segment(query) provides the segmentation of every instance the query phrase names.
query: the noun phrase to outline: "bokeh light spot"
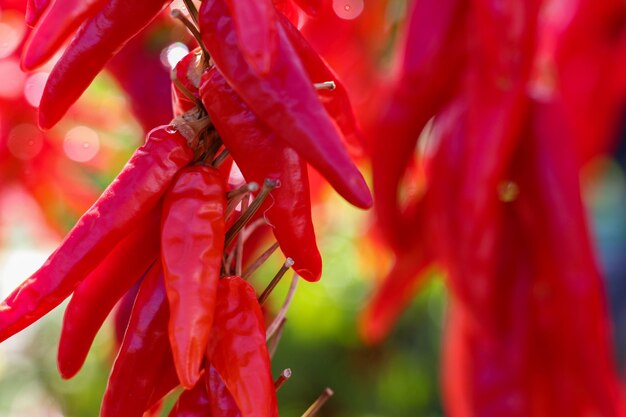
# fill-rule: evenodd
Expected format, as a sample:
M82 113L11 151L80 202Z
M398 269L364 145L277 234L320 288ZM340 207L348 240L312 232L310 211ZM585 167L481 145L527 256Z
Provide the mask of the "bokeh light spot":
M7 59L0 62L0 80L4 80L0 84L0 97L5 98L14 99L22 94L23 87L26 76L20 69L18 61L14 59Z
M35 126L31 124L22 124L13 128L9 133L7 143L7 147L10 153L15 157L22 160L28 160L33 158L39 154L42 149L44 140L42 132Z
M177 42L170 45L163 50L161 54L161 61L163 65L170 68L174 68L178 62L184 58L188 54L189 50L187 46L181 42Z
M25 83L24 90L24 95L27 101L30 105L34 107L38 107L43 93L44 88L48 78L49 74L45 72L38 72L28 77Z
M63 146L65 154L71 159L78 162L86 162L94 158L98 152L100 147L100 142L99 135L94 130L84 126L78 126L69 130L66 134Z
M333 0L333 9L336 15L340 18L346 20L352 20L358 17L363 12L364 6L364 0Z

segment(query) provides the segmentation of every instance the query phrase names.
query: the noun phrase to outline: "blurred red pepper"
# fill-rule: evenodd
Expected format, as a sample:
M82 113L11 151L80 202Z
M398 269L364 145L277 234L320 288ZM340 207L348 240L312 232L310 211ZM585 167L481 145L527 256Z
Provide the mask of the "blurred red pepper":
M152 21L170 0L149 1L145 0L129 2L122 0L109 0L98 13L92 16L84 23L51 72L45 87L39 107L39 124L41 128L46 129L51 128L61 119L68 109L81 95L107 63L127 42Z
M175 363L180 381L184 388L191 389L197 383L205 354L214 317L217 290L224 247L226 198L225 193L225 180L217 169L208 166L196 165L184 169L179 173L164 198L161 228L161 257L165 274L165 282L170 308L169 334Z
M207 354L207 359L215 369L232 395L241 412L241 417L273 417L278 416L277 402L270 364L270 360L266 345L264 318L253 287L241 278L235 276L222 278L219 283L213 328Z
M294 269L304 278L310 281L318 280L321 275L321 257L317 248L311 216L311 208L307 170L306 164L293 149L287 146L265 125L256 116L231 88L216 68L212 68L203 75L201 89L202 98L208 113L226 147L241 170L247 181L252 181L262 184L265 178L277 179L280 185L275 189L260 210L273 227L273 231L285 255L294 259Z
M29 34L22 56L21 64L24 71L31 71L44 64L57 52L62 48L64 42L75 32L85 19L94 15L107 0L53 0Z
M371 158L372 162L374 195L376 203L377 222L384 237L396 251L412 245L411 240L419 232L411 230L414 213L407 213L399 201L400 185L404 173L415 152L416 143L427 122L447 104L458 91L461 79L466 70L468 26L467 19L468 4L466 0L414 1L401 46L402 50L401 60L391 83L390 90L382 105L377 124L370 134L372 138Z
M146 143L135 152L124 169L91 208L83 215L58 248L38 270L7 297L0 305L0 340L4 340L36 321L68 297L80 282L99 265L105 255L128 234L136 221L147 215L156 205L179 169L191 162L193 153L185 138L170 126L162 126L148 133Z

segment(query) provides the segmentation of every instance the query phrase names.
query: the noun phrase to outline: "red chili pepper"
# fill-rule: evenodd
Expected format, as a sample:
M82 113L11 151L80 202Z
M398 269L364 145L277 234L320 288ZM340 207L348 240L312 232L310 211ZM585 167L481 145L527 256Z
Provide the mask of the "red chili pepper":
M250 107L252 111L302 157L321 173L341 195L354 205L365 208L371 206L371 196L363 178L354 165L342 145L339 132L319 101L311 82L283 31L279 26L276 56L271 74L262 77L252 70L245 60L236 43L234 24L223 0L209 0L203 2L200 11L200 26L203 40L220 72L233 88Z
M193 388L200 376L201 366L206 350L214 315L216 294L220 273L225 233L225 180L217 169L206 166L196 165L182 170L165 196L161 229L161 257L165 274L165 281L170 307L169 333L174 359L181 384L188 389Z
M113 322L115 335L115 340L114 338L115 346L114 351L117 352L122 343L127 328L134 303L139 289L142 282L142 278L132 286L117 304L113 318Z
M427 122L448 103L457 90L465 68L467 28L467 0L434 1L414 1L402 47L402 61L386 102L382 106L381 116L373 133L372 157L373 183L379 227L385 238L394 249L401 250L409 245L415 232L407 230L407 224L411 222L402 208L398 197L400 183L407 166L414 156L417 141Z
M100 11L84 23L51 72L45 87L41 100L39 110L39 125L44 129L51 128L61 119L71 105L78 99L109 60L133 37L156 17L169 0L141 0L129 2L122 0L109 0Z
M281 185L272 191L272 197L268 199L260 210L267 218L284 253L294 260L294 269L304 278L310 281L314 281L320 278L322 266L319 252L317 248L311 216L310 196L306 163L298 155L294 150L287 146L265 125L261 122L232 89L215 67L204 73L202 78L201 95L206 109L226 147L241 170L247 181L252 181L262 184L265 178L277 179Z
M38 21L42 15L46 10L50 4L50 0L27 0L26 5L26 10L25 21L27 25L31 27L35 26Z
M172 409L168 415L168 417L205 417L210 416L217 417L221 415L212 414L210 404L209 395L205 378L201 378L191 390L185 390L180 396Z
M198 48L190 52L180 61L177 64L173 71L177 81L192 94L199 99L199 94L198 89L200 81L201 71L199 67L201 64L201 50ZM196 103L192 101L183 93L180 90L176 83L172 83L172 104L175 116L179 116L196 107Z
M272 2L274 6L278 12L279 16L281 14L287 17L293 24L298 24L300 17L300 10L293 0L273 0Z
M571 136L567 134L563 108L551 104L539 105L534 106L535 121L533 127L534 162L536 166L535 181L537 193L536 211L541 213L539 230L548 244L549 252L544 254L546 263L551 264L551 273L546 278L544 292L547 296L545 302L553 305L553 317L558 317L550 332L544 332L556 339L555 345L566 350L561 359L564 368L570 370L582 395L581 400L586 403L592 414L607 416L622 415L619 383L613 358L606 299L600 274L595 258L586 222L586 214L581 198L577 156L574 149L568 146L571 142Z
M249 283L238 277L225 277L220 280L214 322L206 358L218 372L239 408L243 417L271 417L278 416L276 396L271 371L270 360L266 345L264 318L253 287Z
M226 0L226 4L232 16L236 31L239 47L245 59L258 74L263 76L267 76L272 68L276 46L276 21L277 17L273 4L271 0Z
M230 392L214 366L207 362L205 373L206 382L209 398L209 404L211 412L210 416L217 417L241 417L241 413Z
M330 81L334 83L334 89L321 89L317 92L320 100L331 117L337 124L341 130L345 144L353 154L362 154L365 144L352 107L348 93L338 76L312 47L293 24L285 16L280 16L279 21L286 35L299 57L312 83L320 83Z
M29 35L22 56L21 64L24 71L32 71L46 62L62 47L64 42L83 22L87 18L93 15L102 7L106 0L54 0L38 21L33 30Z
M104 255L111 251L129 232L137 221L148 215L156 205L178 171L192 160L193 152L182 135L169 126L162 126L148 133L146 143L136 151L123 170L92 207L83 215L58 248L48 259L43 266L8 296L0 305L0 340L4 340L36 321L68 297L80 282L99 265Z
M58 368L63 378L70 378L76 374L82 366L96 334L116 304L142 276L159 256L160 241L159 237L160 207L139 221L139 225L104 258L94 271L77 287L65 312L58 353Z
M171 351L169 345L167 325L169 312L161 264L157 262L152 267L142 282L133 310L129 324L121 347L112 369L103 399L99 417L139 417L161 398L154 398L155 389L159 385L163 363L171 360Z
M330 6L327 4L323 6L324 0L295 0L298 5L304 12L313 17L315 17L324 6Z

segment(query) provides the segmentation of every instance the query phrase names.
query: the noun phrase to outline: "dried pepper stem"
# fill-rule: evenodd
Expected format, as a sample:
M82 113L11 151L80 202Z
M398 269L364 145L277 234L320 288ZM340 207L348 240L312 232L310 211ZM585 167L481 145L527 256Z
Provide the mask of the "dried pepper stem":
M276 316L272 322L268 327L266 333L266 339L269 340L279 328L285 319L288 309L292 301L296 291L299 278L298 274L294 273L289 289L284 302Z
M330 388L326 388L324 391L302 416L303 417L314 417L317 413L327 401L334 393Z
M287 270L293 266L294 262L292 258L287 258L283 265L260 296L258 297L259 304L263 305L271 293L287 271Z
M279 376L274 383L274 385L277 392L283 384L288 380L289 380L292 375L292 372L290 368L286 368L288 369L283 370Z
M327 90L332 91L336 89L336 85L334 81L330 80L332 81L327 81L319 83L314 83L313 85L316 90Z
M260 207L265 199L274 188L278 185L277 181L270 179L266 179L258 195L250 205L248 208L228 231L226 234L225 247L229 247L234 239L244 226L247 223Z
M280 342L287 319L283 318L278 325L273 337L268 344L268 352L271 358L273 358Z
M242 279L247 279L274 253L279 246L278 242L275 242L267 249L251 264L246 268L242 275Z

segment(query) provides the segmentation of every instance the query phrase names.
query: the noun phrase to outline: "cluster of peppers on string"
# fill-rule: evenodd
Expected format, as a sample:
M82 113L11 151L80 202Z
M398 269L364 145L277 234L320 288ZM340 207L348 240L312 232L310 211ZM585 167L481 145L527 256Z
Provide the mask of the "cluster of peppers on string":
M79 372L96 334L117 304L116 325L122 336L101 407L101 417L157 415L161 399L179 385L185 389L169 416L278 416L275 392L289 372L273 381L267 339L275 346L283 324L286 304L266 330L262 305L275 285L290 267L295 271L291 292L299 276L311 282L320 279L322 267L312 223L307 164L317 169L348 202L365 209L373 203L367 185L342 144L359 135L346 91L288 18L296 18L300 8L291 2L205 0L198 11L192 2L186 3L192 22L176 9L173 13L197 36L201 48L188 54L172 72L173 122L152 129L118 176L80 219L47 261L0 304L0 341L26 328L71 296L64 318L58 356L59 371L67 379ZM39 106L39 126L49 128L58 122L114 54L159 14L168 1L88 1L56 0L49 2L29 1L26 21L33 26L22 53L22 68L32 71L52 57L71 34L75 34L50 74ZM246 279L279 247L288 259L260 297ZM271 231L278 240L254 260L254 243ZM238 184L229 176L234 161L248 183ZM329 393L328 389L305 415L312 416ZM310 10L316 2L299 2ZM317 94L330 89L333 94Z
M372 136L373 185L378 224L385 241L396 255L395 263L363 314L361 328L365 338L375 343L383 339L434 263L445 271L452 298L443 347L442 383L445 408L450 416L519 416L622 416L625 412L612 351L609 319L603 285L592 248L578 178L581 167L594 156L609 150L626 96L626 7L622 1L555 1L427 0L413 2L404 34L399 61ZM405 188L408 175L412 189Z

